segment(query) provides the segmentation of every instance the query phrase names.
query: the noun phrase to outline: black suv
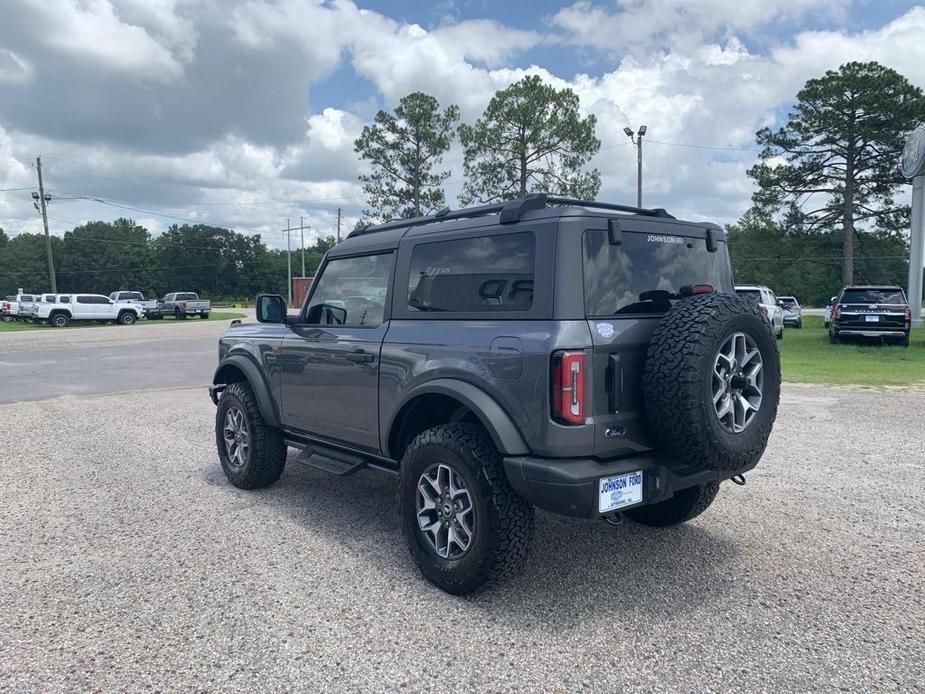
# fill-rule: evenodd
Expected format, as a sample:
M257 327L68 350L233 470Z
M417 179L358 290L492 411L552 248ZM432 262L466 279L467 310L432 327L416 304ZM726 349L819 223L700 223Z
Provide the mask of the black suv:
M897 286L854 285L845 287L838 296L834 304L829 325L830 342L836 343L845 337L888 339L908 347L911 324L911 308L903 290Z
M296 461L344 476L368 466L398 474L400 524L414 559L428 579L450 593L469 593L511 572L525 559L532 532L534 507L574 517L624 517L649 526L670 526L696 517L714 501L720 483L755 467L764 451L778 408L780 377L777 345L756 303L735 296L724 231L714 224L680 222L665 212L533 194L517 200L358 229L326 255L299 315L289 315L282 297L262 294L257 301L257 324L233 324L219 343L219 364L209 393L217 405L216 444L224 472L233 485L251 490L279 479L290 447L302 450Z

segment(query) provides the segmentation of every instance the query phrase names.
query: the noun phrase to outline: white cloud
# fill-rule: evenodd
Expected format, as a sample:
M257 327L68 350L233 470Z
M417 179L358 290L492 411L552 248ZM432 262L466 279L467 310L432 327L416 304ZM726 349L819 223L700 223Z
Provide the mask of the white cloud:
M156 81L169 81L180 77L183 72L183 59L190 57L191 48L188 36L181 43L180 55L175 54L169 42L160 40L142 26L124 21L120 18L115 5L108 0L89 0L83 3L72 0L23 0L33 14L33 20L40 29L35 36L52 50L86 59L104 68L125 72ZM161 18L173 11L171 3L160 3L163 13L157 13L154 6L137 14ZM141 1L125 4L129 10L143 7ZM7 9L5 15L13 10Z

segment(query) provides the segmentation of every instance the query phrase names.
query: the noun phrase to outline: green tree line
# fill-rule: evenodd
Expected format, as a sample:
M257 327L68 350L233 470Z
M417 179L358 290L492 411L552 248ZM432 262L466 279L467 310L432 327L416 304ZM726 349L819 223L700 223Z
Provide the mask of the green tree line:
M286 293L287 271L287 252L268 248L259 237L208 225L175 225L156 237L130 219L118 219L112 222L90 222L51 239L58 291L108 294L117 290L136 290L156 298L172 291L194 291L214 300L251 300L260 292ZM24 233L10 238L0 229L0 294L7 295L22 287L26 292L44 292L50 289L44 235ZM313 275L326 252L334 243L333 236L315 242L305 250L306 274ZM292 252L293 274L301 272L301 250Z

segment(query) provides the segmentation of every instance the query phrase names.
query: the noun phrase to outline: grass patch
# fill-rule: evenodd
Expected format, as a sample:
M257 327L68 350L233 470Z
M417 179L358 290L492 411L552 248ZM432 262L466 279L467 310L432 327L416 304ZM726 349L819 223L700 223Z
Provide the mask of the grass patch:
M26 323L18 321L0 322L0 333L33 330L57 330L44 324ZM242 313L230 311L212 311L208 321L215 321L230 320L245 317ZM175 317L171 316L158 320L141 319L132 326L124 326L128 328L136 326L161 325L176 321ZM96 321L73 321L64 329L101 327L109 324ZM203 322L200 317L189 317L186 322Z
M804 316L802 329L785 328L785 337L780 343L783 380L794 382L866 385L898 385L925 384L925 329L912 330L909 348L891 344L884 344L871 340L830 343L821 316Z

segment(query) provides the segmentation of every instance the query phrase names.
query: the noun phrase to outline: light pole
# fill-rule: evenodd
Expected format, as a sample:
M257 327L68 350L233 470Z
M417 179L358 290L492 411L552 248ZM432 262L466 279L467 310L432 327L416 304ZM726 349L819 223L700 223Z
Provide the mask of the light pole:
M913 182L910 237L910 253L907 297L911 307L911 321L913 327L922 327L923 269L925 250L925 124L920 124L908 137L903 151L900 167L902 174Z
M630 127L625 127L624 132L635 146L637 150L637 207L642 208L642 139L647 131L647 125L641 125L638 130L638 134L633 131Z

